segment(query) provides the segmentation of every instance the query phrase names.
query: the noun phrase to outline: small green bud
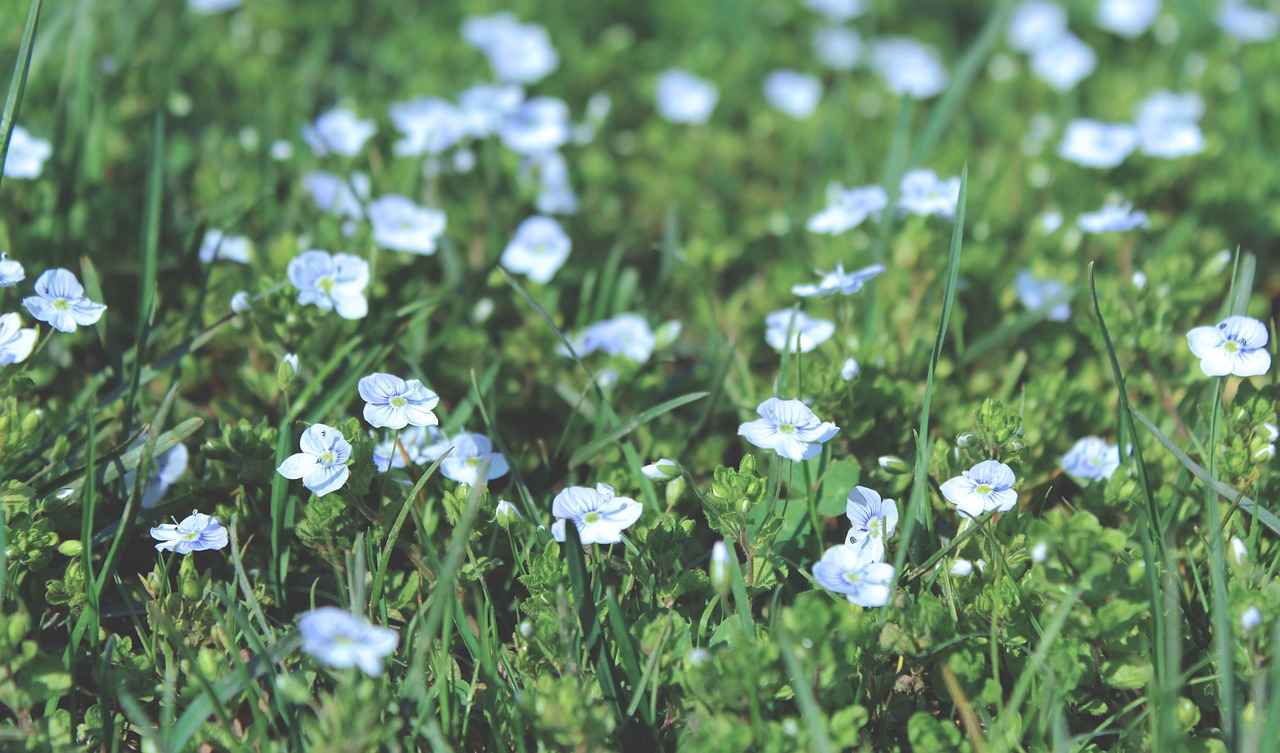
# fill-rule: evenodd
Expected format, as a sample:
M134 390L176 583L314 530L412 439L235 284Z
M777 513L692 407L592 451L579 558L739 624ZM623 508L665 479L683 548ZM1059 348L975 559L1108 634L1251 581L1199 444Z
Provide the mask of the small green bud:
M57 548L58 552L68 557L76 557L81 555L84 548L82 543L78 540L68 540L61 543Z
M976 435L971 432L963 433L958 436L956 440L956 445L961 448L969 448L976 440Z
M665 491L665 497L668 507L673 507L678 501L682 495L687 485L686 480L682 477L677 477L668 484Z
M277 384L281 391L286 391L298 373L299 363L297 355L292 353L287 353L282 359L277 368Z
M10 646L16 646L25 638L30 628L30 620L25 612L16 612L5 617L5 631L6 637Z
M1177 703L1176 712L1177 722L1184 733L1189 732L1198 725L1201 718L1201 713L1198 707L1188 698L1180 698Z
M709 567L709 578L722 599L727 598L731 585L728 571L730 552L725 542L719 541L713 545Z
M495 508L495 520L502 528L507 529L514 523L523 519L517 508L511 503L505 500L499 500Z
M30 436L34 434L41 428L44 417L44 412L37 408L25 416L21 425L22 434L25 436Z

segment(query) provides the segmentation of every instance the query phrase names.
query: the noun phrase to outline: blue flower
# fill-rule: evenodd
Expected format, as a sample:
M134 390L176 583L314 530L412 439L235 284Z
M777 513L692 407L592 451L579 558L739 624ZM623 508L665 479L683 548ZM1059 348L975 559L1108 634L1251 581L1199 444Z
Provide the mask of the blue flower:
M775 397L762 402L757 410L762 419L741 424L737 433L759 448L774 450L780 456L798 462L816 457L821 451L821 445L837 434L840 428L829 422L821 422L813 412L799 400L782 400Z
M379 198L368 205L368 217L372 225L374 241L384 248L423 255L435 254L437 241L446 228L446 215L438 210L422 207L406 197L393 194Z
M552 515L558 519L551 527L553 538L560 543L566 540L565 522L571 521L575 524L582 544L613 544L622 541L622 531L635 523L643 512L643 505L633 499L616 496L613 487L599 483L595 489L577 486L567 488L558 493L553 501Z
M1049 301L1063 293L1066 289L1062 283L1056 280L1038 280L1028 269L1019 271L1015 279L1015 291L1022 304L1030 310L1035 311L1044 307ZM1069 303L1064 301L1055 305L1047 314L1046 319L1061 322L1069 320L1071 312Z
M873 185L845 190L840 184L833 184L828 187L826 208L809 218L806 228L809 232L832 235L838 235L858 226L869 217L875 216L888 205L888 197L884 189L877 185Z
M879 493L867 487L857 486L847 496L846 514L852 527L848 537L848 543L861 542L869 538L884 542L895 532L899 516L896 502L891 499L882 499Z
M822 279L817 285L809 284L794 285L791 293L801 297L828 297L837 293L848 296L860 292L864 284L885 271L883 265L875 264L847 273L843 269L842 263L837 262L836 268L828 273L817 270Z
M37 339L36 329L22 328L22 321L17 313L9 313L0 316L0 366L21 362L30 356Z
M163 497L171 486L186 472L190 452L180 443L154 458L154 466L144 488L139 504L145 509L153 508ZM132 490L137 475L136 470L125 473L124 480L127 489ZM139 440L136 445L141 446L143 442Z
M12 286L25 279L25 272L21 263L15 260L9 259L4 255L0 253L0 288Z
M1138 134L1135 127L1127 124L1111 124L1088 119L1075 119L1068 123L1064 136L1058 147L1057 153L1062 158L1082 166L1097 168L1112 168L1121 164L1138 145Z
M804 74L791 69L781 69L770 72L763 83L765 96L771 106L794 119L805 119L811 115L822 97L823 89L821 80L814 76Z
M217 261L228 261L246 264L250 263L250 242L248 238L243 236L229 236L216 229L210 229L205 233L199 253L200 260L205 263L211 263Z
M393 375L382 373L374 373L361 379L358 384L359 395L367 402L363 412L365 420L374 426L398 430L408 425L425 426L438 424L438 418L431 411L439 402L438 396L415 379L407 381Z
M718 89L713 82L696 76L684 70L672 68L663 71L658 77L656 84L656 102L659 115L668 122L680 124L701 124L707 121L718 100Z
M36 319L46 322L55 329L68 333L76 332L77 326L92 325L98 321L107 307L89 300L84 294L84 290L72 272L60 268L45 271L35 282L36 296L28 297L23 300L23 305Z
M360 152L366 142L376 131L376 126L372 120L360 120L352 111L342 108L337 108L321 115L313 125L305 126L302 130L302 137L311 147L317 156L325 156L331 152L346 156L354 156Z
M352 447L337 429L323 424L315 424L304 431L300 439L301 452L290 456L276 470L287 479L302 479L304 486L319 498L342 488L350 475L346 464L350 458Z
M547 284L566 260L571 250L571 240L556 220L545 216L533 216L524 220L517 229L514 237L504 250L500 264L510 272L525 274L533 281L539 284Z
M1194 355L1201 359L1200 366L1205 376L1224 376L1230 374L1241 377L1257 376L1267 373L1271 365L1271 356L1266 348L1269 338L1269 332L1263 323L1253 318L1242 316L1230 316L1215 327L1197 327L1187 333L1189 345Z
M1131 202L1127 202L1121 205L1113 204L1107 205L1097 212L1083 214L1078 217L1077 224L1082 230L1088 233L1097 234L1112 232L1127 232L1139 227L1144 228L1149 227L1149 221L1146 213L1142 211L1133 211Z
M831 591L845 595L848 601L864 607L876 607L885 605L890 597L896 569L876 556L876 547L867 542L855 546L844 544L827 549L821 560L813 566L813 578L822 586Z
M788 348L793 352L809 353L836 333L833 321L811 318L802 312L794 309L783 309L769 314L766 318L766 342L778 352Z
M303 640L302 650L327 666L339 669L345 669L357 666L369 676L381 676L385 658L396 650L399 635L391 629L372 625L365 620L336 607L326 606L304 613L297 622Z
M441 443L443 449L454 448L440 464L440 472L449 479L474 487L483 485L488 481L504 476L509 469L506 459L501 453L494 452L491 440L484 436L463 432ZM486 475L481 479L480 472L481 468L487 461L488 467Z
M642 363L650 357L656 345L656 337L642 316L632 313L624 313L610 319L592 324L570 339L576 352L580 358L597 350L602 350L610 355L621 355L637 363ZM557 350L563 355L568 355L568 351L562 346Z
M187 554L197 551L223 549L229 542L228 531L216 518L193 511L193 513L178 524L162 524L150 529L150 536L159 541L155 546L157 551L169 550L179 554Z
M1109 479L1118 468L1120 461L1118 446L1110 444L1098 437L1090 436L1079 439L1062 459L1061 466L1064 471L1078 478L1093 481Z
M937 216L950 219L954 218L960 191L960 178L954 177L942 180L930 169L915 169L906 173L901 180L899 197L897 201L897 208L910 214L921 216Z
M1017 504L1017 494L1012 488L1016 482L1016 477L1009 465L993 460L979 462L960 476L952 478L942 484L940 488L947 501L956 506L960 514L965 517L976 518L986 511L1008 511Z
M9 147L3 166L3 175L10 178L21 179L33 179L40 177L44 162L52 155L52 148L49 141L33 136L24 127L15 125L12 130Z
M369 268L367 262L353 255L343 253L333 254L318 250L310 250L300 254L288 263L287 273L290 281L299 291L298 303L304 305L313 304L326 311L335 310L340 317L347 319L360 319L367 315L368 305L363 292L369 281Z

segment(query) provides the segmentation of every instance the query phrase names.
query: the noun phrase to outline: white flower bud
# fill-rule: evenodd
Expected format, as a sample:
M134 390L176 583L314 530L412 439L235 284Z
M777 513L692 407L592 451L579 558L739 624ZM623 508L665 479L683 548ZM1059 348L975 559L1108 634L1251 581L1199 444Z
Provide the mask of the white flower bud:
M968 577L973 572L973 564L966 559L957 558L954 563L949 572L953 575L964 577Z
M851 357L846 359L841 370L841 376L844 381L851 382L857 379L860 374L860 367L858 363L854 358Z

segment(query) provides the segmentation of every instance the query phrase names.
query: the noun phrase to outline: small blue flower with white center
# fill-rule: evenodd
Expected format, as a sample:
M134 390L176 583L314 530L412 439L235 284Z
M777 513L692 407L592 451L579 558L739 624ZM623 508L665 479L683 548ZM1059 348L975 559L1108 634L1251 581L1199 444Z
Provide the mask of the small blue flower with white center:
M855 271L845 273L841 262L837 262L835 269L828 273L816 270L821 277L819 284L801 284L792 287L792 293L801 297L827 297L839 293L847 296L858 293L867 282L885 271L882 265L874 264Z
M157 551L172 551L178 554L187 554L197 551L223 549L229 542L228 530L214 517L193 510L192 514L177 524L162 524L150 529L150 536L160 542L155 545Z
M339 669L345 669L357 666L368 675L376 677L383 672L385 658L396 650L399 635L391 629L373 625L363 619L336 607L326 606L304 613L297 622L303 640L302 650L327 666Z
M895 532L899 516L896 502L891 499L883 499L879 493L867 487L857 486L847 495L846 514L852 527L847 540L850 544L870 539L874 539L884 542Z
M616 496L614 488L606 484L598 484L594 490L588 487L569 487L558 493L553 501L552 515L558 519L551 527L552 536L558 543L566 540L566 522L572 521L576 526L581 544L614 544L622 541L622 531L635 523L643 512L643 505L633 499Z
M884 189L877 185L848 189L833 183L827 188L827 207L809 218L805 226L809 232L831 235L838 235L858 226L869 217L874 217L888 205L888 197Z
M358 393L367 402L363 412L365 420L375 427L398 430L408 425L421 426L436 425L440 422L432 410L439 402L439 397L416 379L406 381L396 376L378 372L362 378L358 384Z
M891 596L895 573L894 567L882 561L883 547L877 548L869 540L856 545L843 544L827 549L821 560L813 566L813 578L822 586L831 591L845 595L848 601L863 607L877 607L885 605Z
M556 220L545 216L537 215L524 220L517 229L515 235L502 254L501 265L510 272L526 274L531 280L539 284L547 284L565 262L571 250L571 240Z
M1271 365L1271 356L1266 348L1270 333L1261 321L1245 316L1230 316L1215 327L1206 326L1194 328L1187 333L1189 345L1194 355L1201 359L1200 368L1206 376L1225 376L1229 374L1241 377L1258 376L1267 373Z
M1077 440L1062 460L1061 467L1067 473L1080 479L1095 481L1109 479L1119 466L1120 460L1118 446L1110 444L1098 437L1090 436Z
M302 305L313 304L326 311L335 311L340 317L351 320L363 318L368 312L368 304L363 292L369 281L369 267L367 262L356 256L344 253L332 254L319 250L307 250L291 260L286 270L290 281L299 291L298 303Z
M73 273L65 269L57 268L42 273L35 283L36 296L26 297L22 304L36 319L46 322L55 329L67 333L74 333L78 326L92 325L98 321L107 307L89 300L84 294L84 290Z
M782 400L778 398L770 398L759 405L757 411L763 418L741 424L737 433L759 448L774 450L779 456L798 462L814 458L821 453L822 444L836 435L840 429L835 424L821 421L805 404L798 400Z
M453 451L441 461L440 472L446 477L457 482L473 487L484 485L488 481L501 477L509 471L509 466L503 454L494 452L491 440L482 435L463 432L456 435L443 443L445 449L452 447ZM487 471L482 478L480 474L482 468L487 462Z
M446 228L446 215L440 210L422 207L405 196L390 194L369 203L367 214L373 229L373 239L380 246L388 249L422 255L431 255L435 253L438 240Z
M1043 280L1038 279L1028 270L1020 270L1015 279L1015 291L1019 299L1026 308L1033 311L1043 308L1048 302L1064 293L1066 289L1065 285L1059 281L1051 279ZM1047 312L1046 318L1051 321L1063 322L1069 320L1071 312L1069 303L1062 301Z
M975 519L985 511L1005 512L1017 505L1017 494L1012 488L1016 483L1016 478L1009 465L993 460L987 460L979 463L961 475L950 479L942 484L940 488L947 501L956 506L962 516Z
M318 497L322 497L341 488L349 478L349 470L346 464L351 456L352 447L337 429L323 424L315 424L304 431L300 439L301 452L290 456L276 470L287 479L302 479L304 486Z

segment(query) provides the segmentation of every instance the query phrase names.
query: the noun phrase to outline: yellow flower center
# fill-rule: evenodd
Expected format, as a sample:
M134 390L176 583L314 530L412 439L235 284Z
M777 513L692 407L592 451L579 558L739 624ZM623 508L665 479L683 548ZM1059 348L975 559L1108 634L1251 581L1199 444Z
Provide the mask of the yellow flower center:
M586 523L594 523L600 521L603 517L598 513L594 512L590 512L583 516L583 521Z

